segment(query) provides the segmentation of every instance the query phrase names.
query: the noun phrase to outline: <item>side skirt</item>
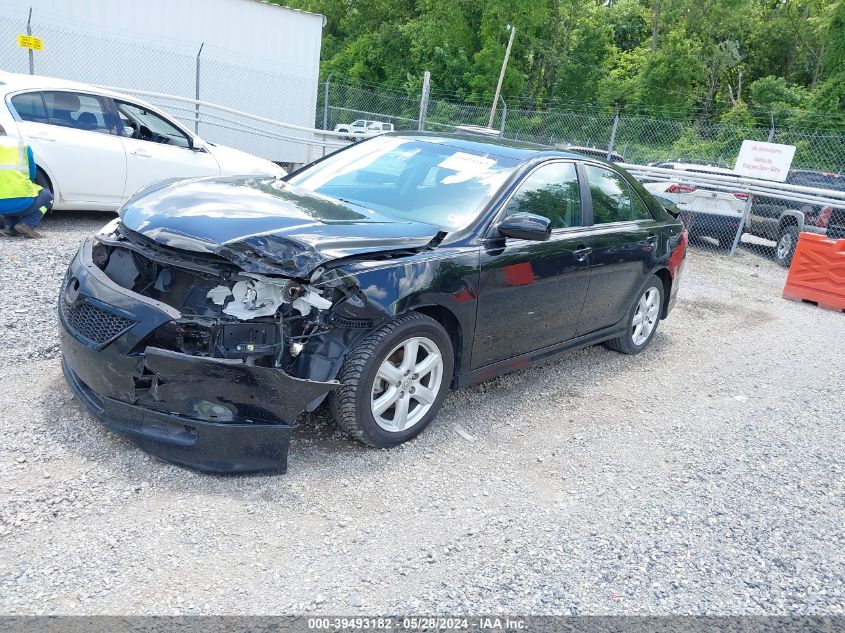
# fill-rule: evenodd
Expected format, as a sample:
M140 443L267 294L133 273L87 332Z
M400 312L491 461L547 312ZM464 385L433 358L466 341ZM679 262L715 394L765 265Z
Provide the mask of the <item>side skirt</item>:
M488 365L458 376L456 387L460 389L492 378L548 360L560 354L600 343L623 335L626 330L624 323L627 319L621 323L601 330L515 357Z

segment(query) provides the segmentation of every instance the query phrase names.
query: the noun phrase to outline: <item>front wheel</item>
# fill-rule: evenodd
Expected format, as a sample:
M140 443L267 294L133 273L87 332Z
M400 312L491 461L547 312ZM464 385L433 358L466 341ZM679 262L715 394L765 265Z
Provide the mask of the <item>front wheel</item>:
M799 235L798 227L794 225L788 225L782 229L778 238L775 253L775 259L778 264L784 267L788 268L792 261L797 244Z
M656 276L652 276L641 290L628 314L626 333L605 343L608 348L618 352L631 355L639 353L648 347L655 333L660 319L663 302L663 296L664 290L662 281Z
M329 403L338 426L350 435L373 447L389 447L402 443L418 435L436 416L449 389L454 365L453 349L449 335L439 323L427 316L417 313L408 313L390 322L369 336L348 355L338 377L342 385L330 394Z

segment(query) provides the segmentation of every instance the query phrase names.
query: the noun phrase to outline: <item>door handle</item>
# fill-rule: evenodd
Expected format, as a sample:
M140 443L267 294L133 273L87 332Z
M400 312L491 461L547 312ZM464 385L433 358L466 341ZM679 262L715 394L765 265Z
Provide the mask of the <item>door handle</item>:
M581 262L585 261L592 251L594 251L592 247L581 246L577 249L573 251L573 253L577 261Z
M132 151L131 153L136 156L145 158L150 157L152 155L145 150L140 148Z
M31 139L41 140L50 142L54 142L56 139L53 137L40 133L30 134L29 137Z

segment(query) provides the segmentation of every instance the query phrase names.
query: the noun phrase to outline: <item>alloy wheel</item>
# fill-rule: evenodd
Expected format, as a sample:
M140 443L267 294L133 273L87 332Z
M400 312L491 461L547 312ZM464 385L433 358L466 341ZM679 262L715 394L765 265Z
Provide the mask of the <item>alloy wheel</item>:
M376 423L384 430L390 432L402 432L418 424L432 407L440 391L443 377L443 359L438 346L428 337L413 337L405 340L391 350L379 367L371 392L371 410Z
M654 329L658 319L660 307L660 294L657 288L652 286L647 289L641 297L638 303L632 322L632 342L637 346L642 345L646 342Z
M787 259L792 248L792 241L793 243L792 235L788 233L784 233L780 238L777 244L777 258L782 261Z

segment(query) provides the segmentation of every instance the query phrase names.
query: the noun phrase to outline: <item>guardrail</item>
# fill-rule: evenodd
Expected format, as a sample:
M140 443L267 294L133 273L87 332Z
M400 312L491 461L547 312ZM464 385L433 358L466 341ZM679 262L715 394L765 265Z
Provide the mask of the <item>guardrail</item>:
M821 189L738 176L732 176L685 170L678 170L631 164L618 164L642 182L670 182L723 192L748 194L734 234L730 250L731 256L735 253L747 226L754 202L754 196L760 196L807 205L822 207L826 206L845 209L845 191Z
M680 184L693 184L712 189L761 195L777 199L792 200L818 205L841 206L845 200L845 191L827 190L776 182L737 176L723 176L686 170L678 170L631 164L619 163L619 166L627 170L639 180L654 182L676 182Z
M328 148L343 148L349 143L331 139L345 139L348 134L297 125L209 102L176 95L126 88L101 86L105 89L146 98L187 104L192 107L186 108L169 104L165 109L187 114L173 116L181 121L201 124L264 137L298 143L309 146ZM274 132L241 122L237 118L244 119L262 124L304 134L304 137L289 133ZM210 113L208 109L225 115ZM321 140L313 136L322 136Z

